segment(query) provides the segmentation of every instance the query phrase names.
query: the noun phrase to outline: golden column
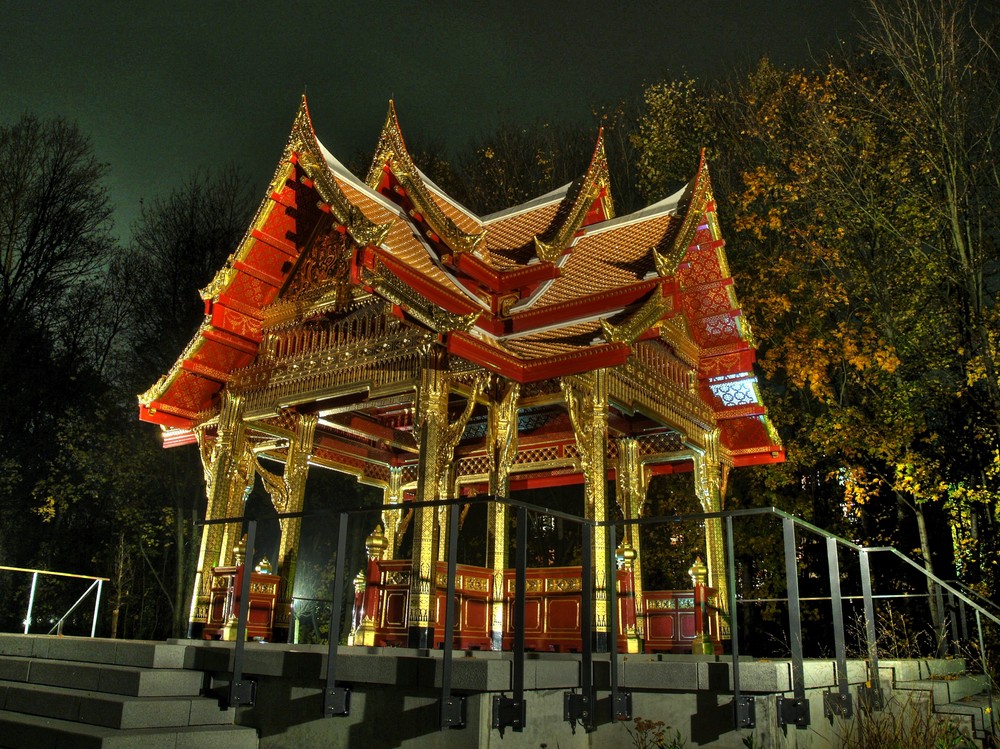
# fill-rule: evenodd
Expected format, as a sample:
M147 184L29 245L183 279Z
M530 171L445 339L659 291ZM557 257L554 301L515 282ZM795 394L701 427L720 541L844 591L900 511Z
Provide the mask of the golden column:
M449 420L450 379L444 350L435 346L429 350L416 395L417 407L415 425L420 447L416 498L418 502L433 501L446 497L450 490L454 449L460 439L474 407L481 387L481 381L477 379L462 415L452 424ZM408 643L410 647L433 648L433 628L436 600L436 561L435 530L437 513L434 507L422 507L415 510L408 619Z
M708 513L721 512L724 507L724 491L725 481L728 475L728 467L721 463L719 457L719 431L717 427L708 434L705 451L696 455L694 461L694 475L695 491L704 511ZM716 518L705 520L706 554L706 561L708 569L708 585L716 591L715 605L720 614L718 618L720 636L725 638L729 637L728 612L728 587L726 579L726 562L722 519Z
M606 370L599 368L586 377L580 376L561 380L561 388L573 428L585 483L585 515L587 519L599 522L607 521L607 471L606 466L608 415L608 379ZM608 638L606 565L609 553L604 528L596 528L594 535L593 554L594 576L594 646L600 652L607 649L609 642L614 642L615 632ZM582 392L577 383L585 383Z
M299 513L303 510L305 490L308 474L308 462L312 452L317 416L313 414L290 413L293 424L283 475L279 477L267 470L257 460L256 467L278 513ZM279 519L281 534L278 556L278 570L281 580L274 625L274 638L276 642L287 636L291 621L291 608L301 529L301 517Z
M520 394L520 383L503 381L498 379L494 383L494 396L491 400L488 422L489 495L508 500L510 493L509 475L518 450L518 401ZM502 651L504 622L504 571L506 567L507 537L507 505L496 501L488 507L488 521L487 538L489 559L488 563L493 573L493 583L491 597L491 648L495 651Z
M398 509L387 509L382 511L382 522L386 544L380 559L390 560L395 558L399 541L398 536L402 514L402 507ZM402 505L402 486L403 468L398 466L390 466L389 471L389 480L383 491L383 505Z
M648 478L640 460L638 440L631 438L619 438L617 442L618 446L618 464L616 488L618 504L625 519L629 520L641 517L648 487ZM627 653L641 653L641 641L644 636L645 622L643 614L642 598L643 592L640 529L639 525L625 525L622 547L625 553L625 568L632 573L635 608L635 627L630 631L626 629Z
M207 500L206 521L242 515L242 503L251 488L254 477L252 453L247 442L242 417L244 402L242 395L226 390L223 395L215 440L208 437L203 429L196 430L204 474ZM204 525L201 544L195 575L189 619L189 636L198 638L207 620L213 567L227 563L240 534L241 526L236 523Z

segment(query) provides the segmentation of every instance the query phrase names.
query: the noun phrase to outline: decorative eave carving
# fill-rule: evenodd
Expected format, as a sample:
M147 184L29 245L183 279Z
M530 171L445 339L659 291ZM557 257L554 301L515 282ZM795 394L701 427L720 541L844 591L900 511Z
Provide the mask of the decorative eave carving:
M567 214L565 219L549 240L543 240L538 234L533 238L537 257L543 261L554 262L568 249L576 234L582 226L593 202L600 197L607 219L613 218L614 214L613 202L610 193L610 183L602 129L599 134L593 157L586 173L581 180L572 205Z
M672 306L671 300L663 296L662 289L657 286L639 309L634 312L627 320L616 326L603 318L600 322L605 340L610 343L624 343L631 345L635 343L641 335L654 326L671 310Z
M692 241L705 213L707 207L712 200L712 191L707 162L703 151L696 176L689 184L681 201L684 213L682 224L669 251L665 255L654 250L654 260L658 274L665 278L672 277L677 271L679 265Z
M311 123L304 95L294 121L291 134L282 161L290 160L294 157L313 182L317 192L330 209L337 221L344 226L355 241L361 246L382 245L393 223L375 224L366 217L359 208L348 200L332 175L322 154Z
M456 331L467 332L472 328L479 316L479 311L463 315L448 312L418 293L382 265L377 265L375 269L365 273L364 281L381 297L398 306L423 325L439 333L448 333Z
M486 230L473 234L465 232L443 213L422 179L406 148L392 100L372 164L366 179L367 185L376 190L382 177L383 168L387 165L418 211L435 234L455 253L471 252L485 259L486 255L485 242Z

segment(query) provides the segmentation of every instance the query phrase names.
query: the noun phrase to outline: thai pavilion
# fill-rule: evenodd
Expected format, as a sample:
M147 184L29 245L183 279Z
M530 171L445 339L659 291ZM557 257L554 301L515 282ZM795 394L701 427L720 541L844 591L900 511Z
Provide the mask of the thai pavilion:
M407 503L481 494L505 497L524 489L582 484L578 514L601 522L617 509L627 519L642 515L648 482L656 474L690 472L693 492L706 512L721 511L729 469L784 460L784 452L761 403L752 369L755 353L727 265L707 165L703 158L691 181L673 196L630 215L615 216L602 138L583 176L570 185L490 216L478 217L441 191L411 161L391 105L368 175L352 175L316 138L304 98L276 172L243 240L204 290L205 319L169 372L140 397L140 419L162 425L166 447L197 443L204 466L208 519L240 517L248 491L259 475L279 514L301 511L309 465L342 472L385 491L378 553L386 597L394 582L395 608L383 601L371 629L402 631L409 646L432 647L439 603L437 566L445 548L443 513L433 506L407 510ZM469 599L458 628L493 649L502 647L509 524L505 503L488 506L489 551L480 574L467 573L459 591ZM190 617L193 636L201 635L209 618L214 568L231 564L242 530L235 523L204 525ZM642 647L645 614L641 543L635 527L626 526L620 548L634 592L631 616L622 616L630 652ZM288 630L301 517L281 518L275 631ZM708 582L724 606L724 553L719 520L704 524ZM591 553L595 569L602 570L612 550L598 533ZM412 559L395 559L403 532L412 533ZM556 587L573 592L565 567ZM599 594L595 622L606 621ZM369 631L359 641L381 644Z

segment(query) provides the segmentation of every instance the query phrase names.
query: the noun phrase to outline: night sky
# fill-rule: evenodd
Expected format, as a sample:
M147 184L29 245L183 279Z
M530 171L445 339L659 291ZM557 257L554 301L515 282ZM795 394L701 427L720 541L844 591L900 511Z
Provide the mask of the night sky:
M776 62L805 64L854 34L863 0L750 0L722 2L507 2L501 5L471 2L205 2L0 2L0 122L9 123L25 112L74 119L93 141L98 158L112 166L109 188L117 209L119 235L126 238L141 199L166 194L199 167L238 162L263 186L274 170L301 94L306 90L318 136L342 161L374 146L390 97L394 98L407 137L459 147L495 126L501 118L530 125L534 120L587 122L593 105L639 95L642 85L669 73L714 76L767 55Z

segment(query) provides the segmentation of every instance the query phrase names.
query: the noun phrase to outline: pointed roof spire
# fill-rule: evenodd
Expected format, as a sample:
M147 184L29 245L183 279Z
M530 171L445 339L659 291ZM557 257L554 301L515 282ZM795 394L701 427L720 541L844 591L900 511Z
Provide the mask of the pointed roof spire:
M452 219L446 216L425 184L421 173L414 163L406 147L393 103L390 99L388 112L374 157L366 179L368 186L377 191L386 166L405 191L407 196L436 235L455 253L468 252L485 255L485 230L475 234L468 233L456 225Z
M548 240L543 240L540 235L535 235L534 240L537 256L544 261L554 261L568 249L577 231L585 225L594 202L600 200L604 221L614 217L613 203L610 192L610 183L602 127L599 131L595 149L586 173L580 180L571 205L565 214L565 218Z
M712 200L712 189L704 147L701 151L699 165L695 176L688 184L678 206L678 213L685 216L668 253L663 254L654 250L654 258L658 274L662 277L671 277L676 273L679 265L693 239L707 207Z
M347 228L348 233L362 246L382 244L392 224L374 224L355 206L347 199L329 169L321 146L315 134L309 113L307 99L303 93L286 147L283 161L289 160L294 156L298 163L314 183L316 189L323 201L330 206L331 212L338 222Z

